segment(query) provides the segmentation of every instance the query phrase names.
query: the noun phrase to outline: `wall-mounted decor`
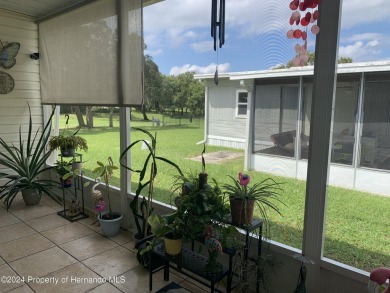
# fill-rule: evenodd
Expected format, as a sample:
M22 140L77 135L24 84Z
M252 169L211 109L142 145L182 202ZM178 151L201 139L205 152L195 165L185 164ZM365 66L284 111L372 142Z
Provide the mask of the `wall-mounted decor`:
M20 48L20 44L16 42L8 43L7 45L3 45L3 43L0 39L1 46L0 50L0 67L2 67L6 69L10 69L11 68L16 64L16 60L15 58Z
M14 88L14 86L15 84L13 79L12 76L5 72L0 71L0 94L7 94L11 92Z

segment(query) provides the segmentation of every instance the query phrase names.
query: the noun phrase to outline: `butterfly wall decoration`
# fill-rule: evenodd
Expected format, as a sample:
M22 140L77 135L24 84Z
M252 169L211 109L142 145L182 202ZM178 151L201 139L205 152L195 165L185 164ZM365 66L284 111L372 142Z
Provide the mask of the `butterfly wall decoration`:
M16 58L15 58L20 48L20 43L14 42L6 44L8 45L3 45L3 41L2 43L0 39L1 46L0 50L0 67L2 67L6 69L9 69L13 67L16 63Z

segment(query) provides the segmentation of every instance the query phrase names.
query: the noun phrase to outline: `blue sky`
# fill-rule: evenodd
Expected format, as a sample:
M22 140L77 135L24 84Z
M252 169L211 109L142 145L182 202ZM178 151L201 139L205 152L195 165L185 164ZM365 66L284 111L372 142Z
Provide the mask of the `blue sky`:
M294 47L297 42L286 37L286 33L290 28L288 21L292 12L289 8L290 0L226 0L226 38L225 45L219 50L218 55L219 72L254 71L268 69L280 64L285 64L295 56ZM145 53L151 55L162 73L175 75L188 71L193 71L197 73L214 73L217 61L217 53L213 51L212 39L210 35L210 22L211 0L166 0L144 8L144 35L147 48ZM390 59L390 6L388 0L373 0L369 1L355 0L344 0L341 27L339 55L353 58L353 62L360 62ZM308 49L314 51L315 36L308 32Z

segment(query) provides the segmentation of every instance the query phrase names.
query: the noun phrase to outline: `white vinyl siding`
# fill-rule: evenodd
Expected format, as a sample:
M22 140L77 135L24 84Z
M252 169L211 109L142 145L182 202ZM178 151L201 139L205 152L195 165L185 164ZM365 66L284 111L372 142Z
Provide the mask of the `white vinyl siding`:
M210 87L209 90L208 110L209 120L209 130L208 135L215 136L229 137L239 139L245 139L246 119L236 118L236 111L237 101L236 95L237 87L233 86L227 86L219 85L216 87Z
M20 49L16 57L16 65L8 70L0 66L0 71L6 72L13 77L15 84L13 91L7 94L0 94L0 137L4 139L7 143L14 143L19 141L18 132L21 125L22 133L22 137L26 137L26 133L28 130L29 118L28 103L31 107L32 119L34 124L33 132L42 126L42 111L40 94L39 71L39 61L33 60L29 57L31 53L38 52L38 35L37 26L32 19L15 14L0 10L0 32L1 40L4 44L14 42L20 43Z

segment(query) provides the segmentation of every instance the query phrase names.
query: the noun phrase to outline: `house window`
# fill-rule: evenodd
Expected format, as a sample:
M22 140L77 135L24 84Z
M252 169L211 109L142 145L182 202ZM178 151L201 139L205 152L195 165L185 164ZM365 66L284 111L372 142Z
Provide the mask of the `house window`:
M237 105L236 110L237 108L236 116L239 117L246 117L247 113L248 97L248 92L246 91L237 91L236 95Z

